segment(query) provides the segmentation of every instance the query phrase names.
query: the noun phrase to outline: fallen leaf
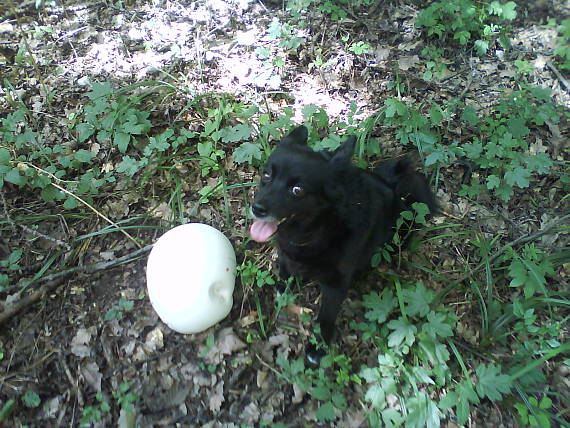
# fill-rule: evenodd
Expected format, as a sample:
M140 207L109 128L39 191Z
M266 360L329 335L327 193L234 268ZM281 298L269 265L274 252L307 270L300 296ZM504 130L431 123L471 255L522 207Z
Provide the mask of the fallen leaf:
M245 343L239 339L231 327L221 329L214 344L205 357L206 361L211 364L219 364L222 360L224 355L229 355L246 347Z
M294 404L298 404L302 402L305 394L305 392L301 390L301 388L295 383L294 382L293 387L294 395L292 399L292 403Z
M241 419L245 420L244 421L252 426L254 425L254 423L258 421L260 416L260 411L257 404L253 402L252 402L246 406L243 410L241 414Z
M377 47L374 53L377 61L384 61L388 59L391 51L389 48L385 48Z
M243 327L247 327L253 324L257 321L257 312L252 310L249 314L243 317L238 321L238 325L243 328Z
M145 349L149 352L155 352L155 351L164 348L163 335L162 331L158 326L151 331L147 335L145 341Z
M166 220L171 220L172 218L172 210L168 203L164 202L161 202L158 206L151 210L149 214L154 217L157 217Z
M71 343L71 352L75 355L79 357L89 357L91 354L91 348L87 345L91 339L91 332L84 328L80 328L77 332Z
M269 372L266 370L259 370L257 371L256 380L256 385L261 389L267 389L267 388L270 384L268 380L269 380Z
M534 62L534 65L535 69L542 71L545 67L548 61L547 57L546 57L543 55L538 55Z
M82 365L80 370L86 383L92 387L96 392L101 392L101 385L102 375L99 370L99 368L96 362L89 362L83 365Z
M414 67L419 63L419 59L418 55L412 55L410 56L400 56L398 60L398 64L400 69L404 71L406 71Z
M223 394L223 390L224 382L222 379L215 387L212 393L209 398L209 409L215 414L220 410L221 406L225 399Z

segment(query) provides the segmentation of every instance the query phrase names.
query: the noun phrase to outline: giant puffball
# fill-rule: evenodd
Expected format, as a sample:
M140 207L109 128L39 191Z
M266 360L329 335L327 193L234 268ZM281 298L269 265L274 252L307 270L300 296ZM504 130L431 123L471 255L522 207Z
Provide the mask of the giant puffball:
M227 316L231 309L233 301L232 295L235 281L236 265L235 253L231 244L224 234L209 225L197 223L190 223L175 227L160 237L154 245L150 253L147 264L147 287L151 304L161 319L172 329L181 333L196 333L207 329Z

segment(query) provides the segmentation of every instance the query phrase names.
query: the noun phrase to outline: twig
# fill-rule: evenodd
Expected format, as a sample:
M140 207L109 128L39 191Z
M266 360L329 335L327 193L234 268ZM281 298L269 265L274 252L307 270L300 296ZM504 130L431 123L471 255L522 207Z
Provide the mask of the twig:
M38 290L35 291L21 299L12 305L8 306L0 315L0 325L1 325L15 314L19 312L25 308L37 302L46 294L50 292L56 288L62 281L64 277L57 279L49 282L43 286Z
M62 365L67 378L70 383L72 388L71 388L73 392L76 397L80 407L83 407L84 401L77 379L74 379L70 371L68 366L65 361L65 357L60 354L58 355L60 364Z
M148 245L140 249L111 261L91 265L75 267L64 271L55 273L30 282L24 285L28 286L35 282L44 281L48 281L38 289L24 297L12 305L7 307L4 311L0 313L0 326L17 313L37 302L47 294L56 289L63 281L67 277L74 273L79 272L91 273L102 270L124 263L130 262L142 254L149 251L153 245Z
M16 233L16 227L15 229L14 223L9 214L9 213L5 197L4 192L1 188L0 191L0 197L1 197L4 214L7 220L11 226L14 233L15 231Z
M567 89L568 90L570 90L570 84L552 63L551 61L547 61L546 63L548 66L554 73L560 81Z

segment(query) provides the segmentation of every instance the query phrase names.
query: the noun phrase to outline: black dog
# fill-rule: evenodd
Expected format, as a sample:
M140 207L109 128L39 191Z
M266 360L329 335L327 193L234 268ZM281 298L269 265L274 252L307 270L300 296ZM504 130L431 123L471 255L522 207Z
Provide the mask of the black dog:
M260 187L252 206L252 212L256 219L250 229L250 235L255 241L263 242L276 235L279 252L279 274L283 281L294 275L307 279L315 279L320 283L322 300L318 316L322 339L329 344L335 337L335 321L341 305L355 276L369 269L371 257L380 246L391 239L399 213L415 202L423 202L435 213L437 204L424 176L415 171L411 162L405 158L383 161L372 173L359 168L350 163L357 138L351 136L335 151L316 152L307 146L308 130L301 125L282 139L264 166ZM307 351L307 358L315 364L324 353L312 348Z

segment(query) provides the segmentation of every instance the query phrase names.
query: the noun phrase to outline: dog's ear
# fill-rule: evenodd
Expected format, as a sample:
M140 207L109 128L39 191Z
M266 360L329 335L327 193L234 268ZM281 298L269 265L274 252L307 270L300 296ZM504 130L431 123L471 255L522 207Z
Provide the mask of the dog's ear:
M308 132L307 128L303 125L302 125L295 128L287 135L281 139L280 143L306 145L308 137Z
M354 152L355 146L357 140L355 136L349 136L347 140L343 143L334 151L330 161L333 164L340 165L344 164L349 163Z

